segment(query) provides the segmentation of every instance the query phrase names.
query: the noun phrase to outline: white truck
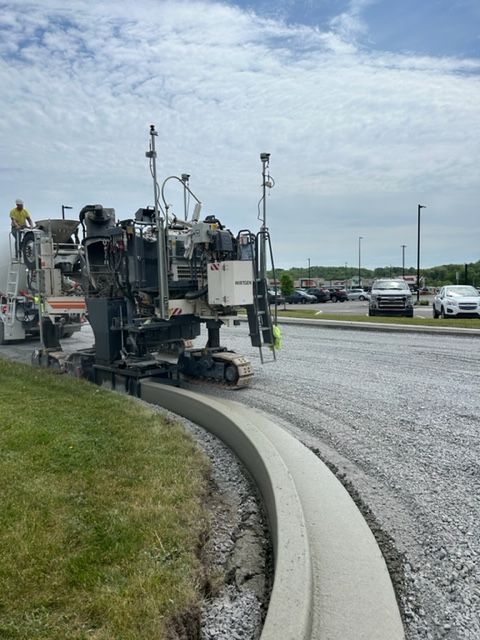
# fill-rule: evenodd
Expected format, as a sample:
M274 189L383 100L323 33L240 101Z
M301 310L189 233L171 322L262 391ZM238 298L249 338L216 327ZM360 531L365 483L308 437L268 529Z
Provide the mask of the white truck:
M3 238L0 249L0 344L32 338L39 338L44 342L52 342L56 345L60 339L70 337L75 331L79 331L85 314L85 303L81 282L82 256L83 249L79 243L75 233L79 222L72 220L40 220L33 229L23 229L20 234L18 255L16 255L11 236Z
M414 313L412 293L407 283L402 279L380 279L373 282L370 294L369 307L369 316L378 316L383 315L413 317Z

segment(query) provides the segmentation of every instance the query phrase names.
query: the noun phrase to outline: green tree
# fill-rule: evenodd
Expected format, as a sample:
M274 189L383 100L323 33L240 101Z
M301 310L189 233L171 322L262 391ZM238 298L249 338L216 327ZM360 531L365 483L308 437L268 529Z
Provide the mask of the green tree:
M282 295L285 297L293 293L294 286L293 285L293 280L291 276L286 273L282 273L280 280L280 287Z

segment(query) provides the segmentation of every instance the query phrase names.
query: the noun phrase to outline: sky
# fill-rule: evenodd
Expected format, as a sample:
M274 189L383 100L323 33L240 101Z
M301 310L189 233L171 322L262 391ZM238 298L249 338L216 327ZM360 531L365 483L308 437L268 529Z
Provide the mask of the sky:
M66 217L76 218L83 205L97 203L116 208L117 219L131 218L138 208L153 204L153 189L147 157L150 124L156 125L159 182L172 175L191 174L190 186L203 204L203 213L215 215L232 230L259 230L258 209L262 181L260 152L271 153L269 169L274 185L267 198L267 219L277 267L339 265L368 267L401 266L405 244L405 266L417 266L417 204L426 205L421 211L421 267L480 260L480 3L476 0L246 0L230 1L196 0L40 0L0 1L0 205L0 233L9 233L9 212L17 198L23 198L34 220L61 217L61 204L71 206ZM174 213L183 217L182 187L172 179L165 186L165 196Z

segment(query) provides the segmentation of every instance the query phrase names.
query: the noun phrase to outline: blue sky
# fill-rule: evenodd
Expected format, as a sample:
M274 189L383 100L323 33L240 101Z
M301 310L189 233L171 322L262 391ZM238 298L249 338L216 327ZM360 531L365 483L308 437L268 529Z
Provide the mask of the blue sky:
M87 203L96 202L115 207L119 218L129 218L138 207L152 203L152 186L145 157L150 123L158 127L159 177L186 172L207 213L214 213L233 229L258 227L257 204L260 194L260 152L271 152L271 171L276 183L268 200L268 218L278 266L329 265L358 264L358 236L362 236L362 262L369 267L401 264L401 244L406 244L406 265L416 265L417 204L422 202L422 266L479 260L480 42L480 3L469 0L350 0L306 0L215 2L207 0L63 1L0 1L0 199L4 212L0 226L2 233L8 232L8 212L18 196L24 199L35 220L59 216L62 204L72 205L71 218ZM180 214L183 199L171 183L166 195Z

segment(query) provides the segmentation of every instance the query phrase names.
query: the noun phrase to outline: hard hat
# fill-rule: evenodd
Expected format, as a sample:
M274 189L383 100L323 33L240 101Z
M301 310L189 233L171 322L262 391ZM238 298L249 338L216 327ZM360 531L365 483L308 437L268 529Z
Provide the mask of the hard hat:
M24 203L22 199L16 199L16 205L23 205Z

